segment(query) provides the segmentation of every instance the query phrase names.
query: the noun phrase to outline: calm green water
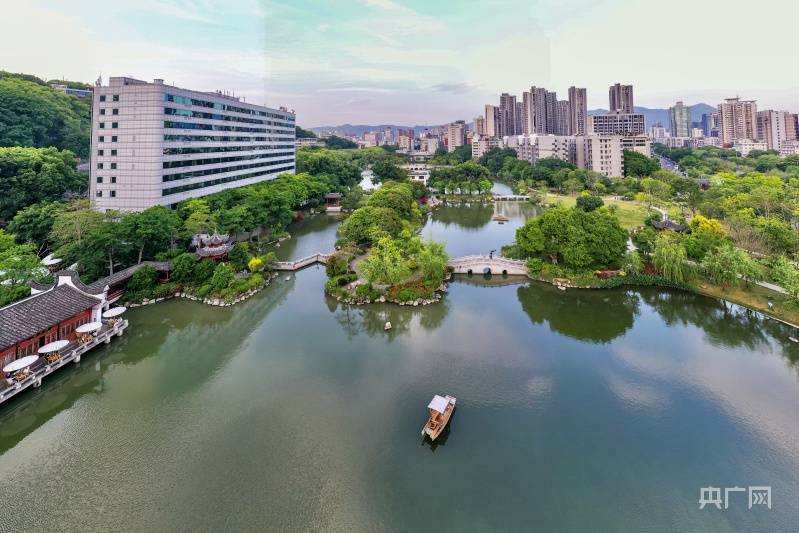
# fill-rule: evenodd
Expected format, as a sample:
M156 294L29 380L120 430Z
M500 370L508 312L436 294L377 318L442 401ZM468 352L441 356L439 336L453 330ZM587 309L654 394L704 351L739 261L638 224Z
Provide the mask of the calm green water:
M0 408L0 530L17 531L568 531L792 531L799 519L799 384L790 329L734 306L699 296L658 290L560 291L544 285L500 279L462 278L452 284L442 304L420 308L389 306L345 307L323 297L324 270L313 266L234 308L218 309L180 300L132 311L128 333L36 390ZM500 226L479 208L461 209L462 217L448 208L435 214L425 231L445 238L452 254L486 251L508 241L522 217ZM298 257L333 247L336 225L324 216L302 221L279 250L282 257ZM729 510L697 509L700 486L771 485L773 509L747 508L745 494L734 493ZM420 440L426 404L434 393L455 394L459 405L447 432L434 447ZM382 331L387 319L395 328Z

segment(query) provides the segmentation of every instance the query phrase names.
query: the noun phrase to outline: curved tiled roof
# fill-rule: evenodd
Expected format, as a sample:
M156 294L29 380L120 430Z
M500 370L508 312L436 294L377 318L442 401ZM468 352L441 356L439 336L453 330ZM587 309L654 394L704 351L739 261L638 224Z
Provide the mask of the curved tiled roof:
M67 284L63 284L0 309L0 351L24 340L28 339L53 326L101 303L101 298L85 294Z

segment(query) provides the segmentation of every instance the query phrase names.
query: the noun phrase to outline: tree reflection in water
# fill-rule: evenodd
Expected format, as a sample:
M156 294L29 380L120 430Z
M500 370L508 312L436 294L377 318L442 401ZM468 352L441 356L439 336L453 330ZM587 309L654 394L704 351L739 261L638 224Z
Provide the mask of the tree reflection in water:
M525 312L534 324L548 323L551 330L569 337L592 343L607 343L622 335L632 327L639 310L640 300L635 292L623 290L573 290L561 291L549 285L535 283L521 287L517 291L517 296Z
M372 337L379 334L387 337L389 341L410 331L415 320L423 330L431 331L440 327L449 311L449 304L446 298L435 304L424 306L401 306L394 304L370 304L362 306L344 304L327 296L326 301L329 310L333 313L336 321L342 326L349 340L362 333ZM391 322L392 328L388 330L384 330L386 322Z

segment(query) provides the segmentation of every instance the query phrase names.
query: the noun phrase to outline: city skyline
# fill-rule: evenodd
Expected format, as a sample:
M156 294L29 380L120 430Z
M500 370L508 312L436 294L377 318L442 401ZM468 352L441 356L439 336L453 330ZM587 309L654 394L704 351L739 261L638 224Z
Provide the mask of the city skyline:
M289 4L263 0L242 1L233 5L215 0L140 1L133 5L111 7L95 0L77 3L34 1L5 8L8 16L16 21L0 38L0 69L88 82L104 77L128 75L144 79L165 78L166 82L206 90L232 90L252 103L296 109L299 124L307 127L343 124L442 124L469 117L502 92L519 95L531 86L547 87L564 95L569 86L587 87L588 109L607 108L607 86L617 82L634 85L638 106L667 108L679 101L715 105L732 96L757 100L761 109L798 109L799 75L776 56L739 46L734 54L712 53L713 61L686 61L703 41L710 51L717 40L659 38L647 22L653 15L648 7L627 1L587 0L523 2L505 1L490 4L436 3L363 0L329 3L306 1ZM715 27L723 27L738 17L737 2L710 1L699 4L678 0L657 14L659 28L682 22L685 11L697 20L713 20ZM753 37L768 37L772 50L790 50L790 32L777 32L755 25ZM785 19L799 14L799 6L779 4ZM38 33L58 37L58 47L45 39L29 39ZM766 0L758 6L763 13L777 0ZM24 54L14 43L27 42ZM647 46L631 47L630 42L643 42ZM757 63L760 69L740 68Z

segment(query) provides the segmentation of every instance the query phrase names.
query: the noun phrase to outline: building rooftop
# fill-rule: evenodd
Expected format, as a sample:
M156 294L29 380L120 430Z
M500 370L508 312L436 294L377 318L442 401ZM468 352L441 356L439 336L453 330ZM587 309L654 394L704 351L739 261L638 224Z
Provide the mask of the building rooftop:
M101 297L97 297L86 294L68 284L62 284L0 309L0 351L17 343L28 339L53 326L101 303Z

